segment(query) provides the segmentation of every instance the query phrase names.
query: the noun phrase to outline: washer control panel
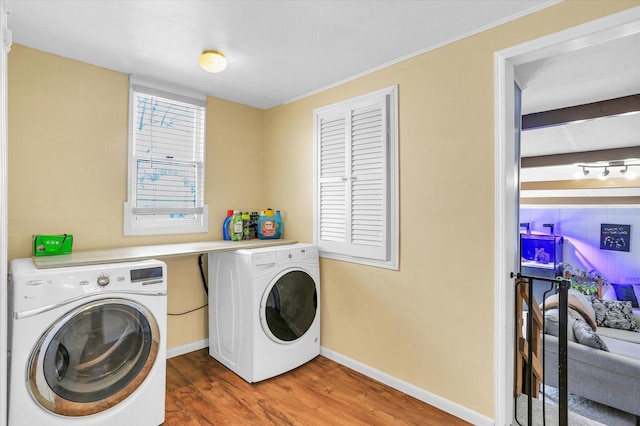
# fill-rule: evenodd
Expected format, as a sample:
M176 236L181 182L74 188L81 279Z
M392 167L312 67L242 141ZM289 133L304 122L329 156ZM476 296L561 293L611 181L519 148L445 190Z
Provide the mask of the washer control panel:
M166 294L167 289L166 274L166 263L156 260L147 260L107 264L45 269L37 269L31 259L14 259L10 265L10 286L13 296L13 314L43 309L60 304L66 301L99 294L114 294L119 293L161 295Z

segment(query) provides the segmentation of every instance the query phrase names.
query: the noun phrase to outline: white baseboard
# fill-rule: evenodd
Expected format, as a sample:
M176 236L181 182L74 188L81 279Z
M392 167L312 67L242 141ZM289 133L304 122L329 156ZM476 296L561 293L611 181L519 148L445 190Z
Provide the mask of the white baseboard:
M453 402L389 375L321 346L321 355L386 385L455 416L466 421L478 426L490 426L494 425L494 420Z
M208 338L200 341L190 343L186 345L181 346L169 349L167 349L166 354L167 359L182 355L198 350L208 347L209 345Z

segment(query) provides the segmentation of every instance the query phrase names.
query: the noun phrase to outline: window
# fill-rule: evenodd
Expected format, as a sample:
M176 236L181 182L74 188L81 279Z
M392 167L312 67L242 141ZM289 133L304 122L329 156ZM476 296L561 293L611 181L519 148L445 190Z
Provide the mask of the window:
M144 82L131 78L129 116L129 157L128 200L124 206L124 235L145 235L208 232L208 209L204 202L205 118L206 96L187 96L182 92L167 91L152 83Z
M314 239L319 248L321 256L392 269L398 269L398 186L397 85L376 92L314 110L314 151L315 159L314 192Z

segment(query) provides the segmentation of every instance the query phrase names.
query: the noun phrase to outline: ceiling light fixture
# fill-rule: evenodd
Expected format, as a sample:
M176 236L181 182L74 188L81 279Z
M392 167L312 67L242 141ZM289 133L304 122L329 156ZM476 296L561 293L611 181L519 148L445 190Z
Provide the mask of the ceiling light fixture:
M222 52L211 50L206 50L202 52L199 58L199 64L205 71L213 73L217 73L221 72L226 68L227 64L227 60Z
M574 174L574 178L577 179L583 179L587 177L589 175L590 171L584 167L582 167L582 170L577 170Z
M576 164L581 169L575 173L576 179L581 179L586 178L589 174L591 169L604 169L596 176L601 180L605 180L609 177L612 170L617 170L620 172L621 176L629 180L633 180L638 176L634 168L640 167L640 162L634 158L630 160L625 160L613 161L606 163Z

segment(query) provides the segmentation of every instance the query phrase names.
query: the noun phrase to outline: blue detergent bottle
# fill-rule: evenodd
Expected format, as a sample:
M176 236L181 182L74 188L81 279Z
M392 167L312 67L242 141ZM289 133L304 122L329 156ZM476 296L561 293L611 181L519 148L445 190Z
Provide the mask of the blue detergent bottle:
M227 212L227 216L224 221L222 229L223 233L223 239L226 240L231 240L231 236L229 231L230 229L230 223L233 217L233 210L228 210Z
M279 239L281 234L282 224L281 216L279 210L275 213L269 208L264 211L259 217L258 222L258 237L261 239Z

